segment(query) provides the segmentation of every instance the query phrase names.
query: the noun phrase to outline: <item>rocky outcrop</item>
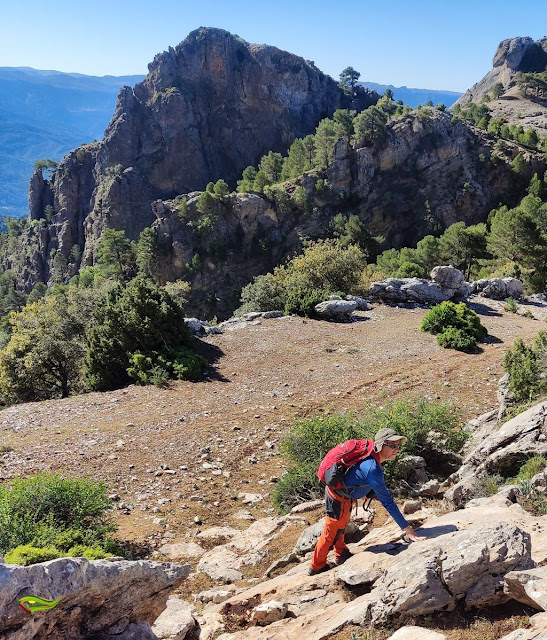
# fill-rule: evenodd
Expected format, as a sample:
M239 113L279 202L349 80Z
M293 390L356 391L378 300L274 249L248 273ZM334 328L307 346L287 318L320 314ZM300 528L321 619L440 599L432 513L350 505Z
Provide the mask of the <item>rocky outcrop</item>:
M509 297L516 299L521 297L523 290L523 282L515 278L510 277L506 278L499 278L483 279L470 283L472 293L485 297L497 299L505 299Z
M470 290L469 284L465 280L462 272L450 266L442 266L434 268L431 274L432 281L419 278L388 278L384 280L372 283L370 287L370 295L383 301L390 302L415 303L429 305L434 305L451 299L460 300L468 295Z
M280 640L295 636L303 640L325 640L348 625L382 624L387 621L398 625L408 617L454 609L460 603L469 608L482 608L505 602L512 596L507 593L505 576L536 576L536 585L539 575L533 567L547 558L547 546L543 541L545 532L534 517L515 504L503 503L496 497L488 499L483 505L429 519L419 530L429 537L425 542L408 546L395 542L398 527L393 523L375 530L356 544L350 544L353 556L341 566L319 575L309 577L306 572L308 562L301 563L284 574L240 591L220 604L208 604L202 612L200 638L209 639L224 629L227 623L242 629L218 636L224 640ZM345 603L343 584L363 590L365 594ZM253 620L256 610L272 611L272 618L262 619L258 627Z
M538 404L510 420L492 432L467 455L461 468L449 479L454 485L446 492L445 497L457 506L462 506L475 494L477 482L487 475L502 474L507 475L512 468L525 461L528 457L547 454L547 403L543 402Z
M66 259L75 243L82 249L84 264L92 264L96 244L105 227L124 229L130 238L137 239L141 230L154 222L151 202L206 187L207 182L224 178L233 188L244 167L256 164L262 155L271 150L284 153L295 138L311 134L321 119L332 115L337 108L363 109L377 100L377 94L359 86L354 97L347 97L333 79L323 73L311 62L272 46L251 44L221 29L201 28L191 33L180 45L154 57L144 82L120 90L115 112L102 141L73 151L62 160L51 181L41 185L41 174L33 177L29 194L31 215L35 219L44 218L44 205L52 203L55 212L44 253L56 242Z
M538 567L533 569L520 571L512 571L505 576L505 585L504 590L507 595L514 599L527 605L543 611L547 611L547 567Z
M494 149L494 140L462 122L452 122L451 115L432 109L390 121L383 148L350 146L345 139L338 140L330 166L324 171L312 171L284 186L282 195L232 194L215 200L207 229L201 225L202 214L197 211L199 192L191 191L221 177L232 183L246 165L256 164L261 154L271 149L285 152L293 138L313 131L319 119L340 106L350 106L334 82L305 60L273 48L253 46L221 30L209 29L194 32L176 48L156 58L144 83L122 90L117 109L103 141L80 148L64 158L51 181L43 183L40 176L34 177L31 201L32 216L39 216L44 203L51 200L55 212L51 224L42 219L39 236L32 227L20 250L25 263L16 267L22 284L29 288L38 278L47 281L57 248L68 262L66 277L70 277L81 265L93 264L96 245L105 227L121 228L134 240L146 225L156 229L162 253L162 278L191 280L192 289L186 310L199 317L227 318L239 304L240 290L257 275L269 271L302 248L302 238L325 238L336 214L356 214L371 234L384 236L387 247L413 246L425 235L460 220L470 224L482 222L502 198L509 206L517 203L524 194L515 183L511 162L522 149L508 142L503 149ZM523 184L536 172L542 176L546 166L542 157L526 151ZM293 197L296 187L303 187L307 201L303 204ZM373 99L367 94L359 95L355 108L362 108ZM499 160L487 162L493 152ZM187 203L181 215L182 197Z
M53 640L105 638L152 640L157 637L151 631L150 625L164 609L170 591L180 585L189 572L189 566L145 561L127 561L117 558L93 561L82 558L62 558L26 567L7 564L0 565L0 635L15 640ZM55 608L40 615L29 616L16 603L21 596L30 594L50 600L61 599Z
M463 105L468 102L480 102L483 96L490 92L495 83L501 82L506 90L516 83L516 76L519 71L544 71L547 64L547 38L535 42L531 37L518 37L504 40L499 44L493 58L493 67L491 71L465 93L455 104Z

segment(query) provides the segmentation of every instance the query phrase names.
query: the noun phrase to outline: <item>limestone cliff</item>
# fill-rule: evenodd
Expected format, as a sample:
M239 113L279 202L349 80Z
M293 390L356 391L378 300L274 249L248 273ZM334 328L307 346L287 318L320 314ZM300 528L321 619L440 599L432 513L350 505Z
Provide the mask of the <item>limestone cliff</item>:
M329 235L329 223L337 213L358 215L372 234L385 236L387 246L412 246L425 235L461 220L471 224L485 220L489 212L501 202L514 205L525 193L525 188L533 171L544 171L544 161L533 153L523 153L527 163L526 175L517 178L511 168L511 161L522 149L510 142L494 151L494 141L460 121L452 124L450 115L432 109L429 114L408 116L394 121L388 126L388 142L379 152L369 147L353 149L343 140L339 141L331 167L324 173L310 172L297 181L284 184L290 196L299 182L305 189L309 206L302 208L294 204L272 200L258 194L233 194L216 203L215 226L205 235L196 230L198 193L187 194L188 212L182 220L178 213L180 198L155 202L153 207L157 220L154 224L166 258L162 270L169 281L180 277L192 281L192 295L186 311L205 317L226 317L237 307L241 288L257 274L267 272L302 247L302 238L320 238ZM199 268L191 268L192 259L196 254L200 256ZM319 190L316 185L319 178L326 180L326 187Z
M224 178L232 187L245 166L254 164L269 150L285 152L295 138L312 133L319 121L341 107L364 108L377 100L378 95L360 87L354 99L348 98L333 79L322 73L313 63L271 46L250 44L221 29L201 28L191 33L179 46L156 56L144 81L133 88L125 87L120 92L115 112L102 141L73 151L62 160L52 180L44 182L39 174L32 177L29 193L31 219L44 218L44 206L51 203L55 212L42 246L29 269L46 281L49 271L48 259L52 249L58 249L67 260L75 244L83 255L82 264L92 264L95 246L105 227L124 229L132 240L154 220L150 202L205 187L207 182Z
M471 87L455 104L462 105L471 101L480 102L484 96L490 92L496 83L501 82L506 91L515 85L518 72L543 72L547 66L547 37L535 42L531 37L518 37L504 40L499 44L493 58L493 69L478 82Z
M519 72L543 72L547 67L547 37L534 42L530 37L519 37L502 41L495 52L492 70L462 96L451 108L457 105L463 106L470 102L479 103L486 99L492 118L501 118L510 124L516 124L526 129L534 128L543 136L547 129L547 99L530 95L523 97L518 87L517 82ZM503 87L503 93L497 100L490 94L496 83L501 83Z

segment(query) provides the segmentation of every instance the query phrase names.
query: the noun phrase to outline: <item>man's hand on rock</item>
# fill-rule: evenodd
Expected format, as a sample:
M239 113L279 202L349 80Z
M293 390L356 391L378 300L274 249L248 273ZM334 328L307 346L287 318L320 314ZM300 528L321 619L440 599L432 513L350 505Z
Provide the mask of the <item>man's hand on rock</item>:
M413 528L410 525L404 529L404 532L408 538L411 542L417 542L426 540L428 538L425 536L421 536L417 534Z

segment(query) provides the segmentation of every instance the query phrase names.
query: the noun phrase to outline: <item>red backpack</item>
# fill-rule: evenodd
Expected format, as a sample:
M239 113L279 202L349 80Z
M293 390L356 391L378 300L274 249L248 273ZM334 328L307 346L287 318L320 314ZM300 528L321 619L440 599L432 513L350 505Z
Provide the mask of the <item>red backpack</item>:
M332 488L339 488L343 481L346 472L354 465L370 456L374 449L374 440L350 440L340 444L328 451L319 466L317 474L320 481Z

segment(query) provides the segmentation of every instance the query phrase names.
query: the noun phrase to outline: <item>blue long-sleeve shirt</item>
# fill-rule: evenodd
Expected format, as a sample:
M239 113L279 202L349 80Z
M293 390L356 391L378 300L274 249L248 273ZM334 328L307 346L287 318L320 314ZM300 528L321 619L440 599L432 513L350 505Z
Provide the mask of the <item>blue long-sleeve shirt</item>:
M349 469L345 475L344 483L351 498L356 500L364 497L373 489L377 497L399 527L403 529L409 525L397 506L385 484L381 465L373 455L360 463L355 465Z

